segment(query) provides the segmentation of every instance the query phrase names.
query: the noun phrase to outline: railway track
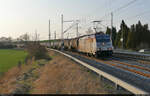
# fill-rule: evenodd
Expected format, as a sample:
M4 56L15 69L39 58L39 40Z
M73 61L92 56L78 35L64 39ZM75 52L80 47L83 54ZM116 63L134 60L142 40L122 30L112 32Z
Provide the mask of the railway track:
M112 75L113 76L114 76L128 83L129 84L130 84L145 91L145 92L150 93L150 64L145 64L141 63L137 60L138 61L133 60L133 62L130 58L129 61L127 58L126 60L124 59L117 58L115 57L103 59L92 57L86 56L86 55L75 52L66 51L62 51L62 52L71 56L77 59L86 63L95 68L97 68L102 71Z
M89 59L96 60L98 62L113 66L114 66L121 69L134 73L145 77L150 78L150 68L142 67L138 65L134 65L132 62L132 64L126 63L118 60L110 59L112 60L108 59L104 60L97 58L93 57L89 57L85 55L73 52L70 53L80 55L82 56Z
M135 61L135 59L131 59L130 57L130 59L126 58L114 57L113 55L112 59L108 59L108 60L112 60L113 58L113 60L122 61L122 62L128 61L132 63L137 63L133 65L137 65L150 68L150 62L148 61L140 60L136 59ZM127 63L128 63L129 62L127 62Z
M113 57L125 59L129 60L133 60L144 64L150 64L150 56L148 55L144 56L146 55L142 55L138 53L139 54L133 54L127 53L129 54L119 53L115 52L113 55Z
M91 65L105 71L106 72L107 72L114 75L115 76L122 79L123 80L129 83L129 84L133 84L133 85L138 87L139 88L143 88L141 89L148 91L146 92L150 92L150 65L149 68L148 68L134 64L130 63L123 62L118 60L112 59L114 58L108 59L101 59L93 57L89 57L85 55L74 52L63 51L63 52L68 54L78 59L88 63L88 64L92 64Z
M118 60L110 59L103 60L98 58L90 57L85 56L86 58L93 59L99 62L111 65L125 70L136 73L137 74L150 78L150 65L148 69L147 66L143 66L145 67L141 66L146 63L143 63L144 61L140 60L140 62L142 64L138 64L137 66L137 62L139 62L138 60L136 63L136 64L131 63L131 64L124 62ZM148 62L145 64L149 64L150 62L146 61L145 62ZM140 71L136 71L139 69L140 69ZM129 68L133 68L134 69L129 69ZM125 65L125 66L121 66L121 65ZM125 67L126 65L128 67ZM145 70L145 74L144 72Z

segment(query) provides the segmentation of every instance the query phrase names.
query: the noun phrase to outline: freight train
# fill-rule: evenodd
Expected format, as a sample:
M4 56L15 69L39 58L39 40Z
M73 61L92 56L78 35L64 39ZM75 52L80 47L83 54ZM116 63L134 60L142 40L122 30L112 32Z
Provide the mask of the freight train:
M99 32L101 33L97 33L88 35L81 36L76 38L69 39L65 39L63 40L59 39L51 41L51 42L50 46L55 49L61 50L62 49L70 51L74 51L87 54L87 55L92 56L98 57L99 56L112 56L113 52L113 51L112 41L109 35L107 34L102 33L104 32Z

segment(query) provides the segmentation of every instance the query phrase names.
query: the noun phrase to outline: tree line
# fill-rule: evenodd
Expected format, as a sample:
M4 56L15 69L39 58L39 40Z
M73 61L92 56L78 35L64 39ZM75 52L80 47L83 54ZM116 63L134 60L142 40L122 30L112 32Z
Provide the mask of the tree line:
M124 20L123 19L120 25L120 30L119 28L118 33L115 27L112 28L112 29L108 27L107 26L106 34L110 34L112 30L112 42L114 47L117 48L127 49L136 50L136 51L140 49L146 49L150 48L150 31L148 27L148 24L144 24L144 26L139 20L137 24L134 24L129 27L125 24Z

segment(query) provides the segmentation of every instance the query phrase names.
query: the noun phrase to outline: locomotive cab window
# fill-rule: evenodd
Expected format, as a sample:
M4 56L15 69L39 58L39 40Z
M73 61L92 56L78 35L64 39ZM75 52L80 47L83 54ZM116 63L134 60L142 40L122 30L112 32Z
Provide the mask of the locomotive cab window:
M96 39L97 42L110 42L110 39Z

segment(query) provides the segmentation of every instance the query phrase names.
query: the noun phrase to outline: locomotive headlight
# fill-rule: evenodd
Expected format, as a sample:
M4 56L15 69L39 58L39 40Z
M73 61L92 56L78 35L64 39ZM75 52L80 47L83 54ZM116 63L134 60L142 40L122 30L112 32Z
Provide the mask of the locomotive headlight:
M104 46L105 44L103 41L102 45Z
M100 51L101 49L102 48L97 48L97 51Z
M107 48L108 50L112 50L112 48Z

